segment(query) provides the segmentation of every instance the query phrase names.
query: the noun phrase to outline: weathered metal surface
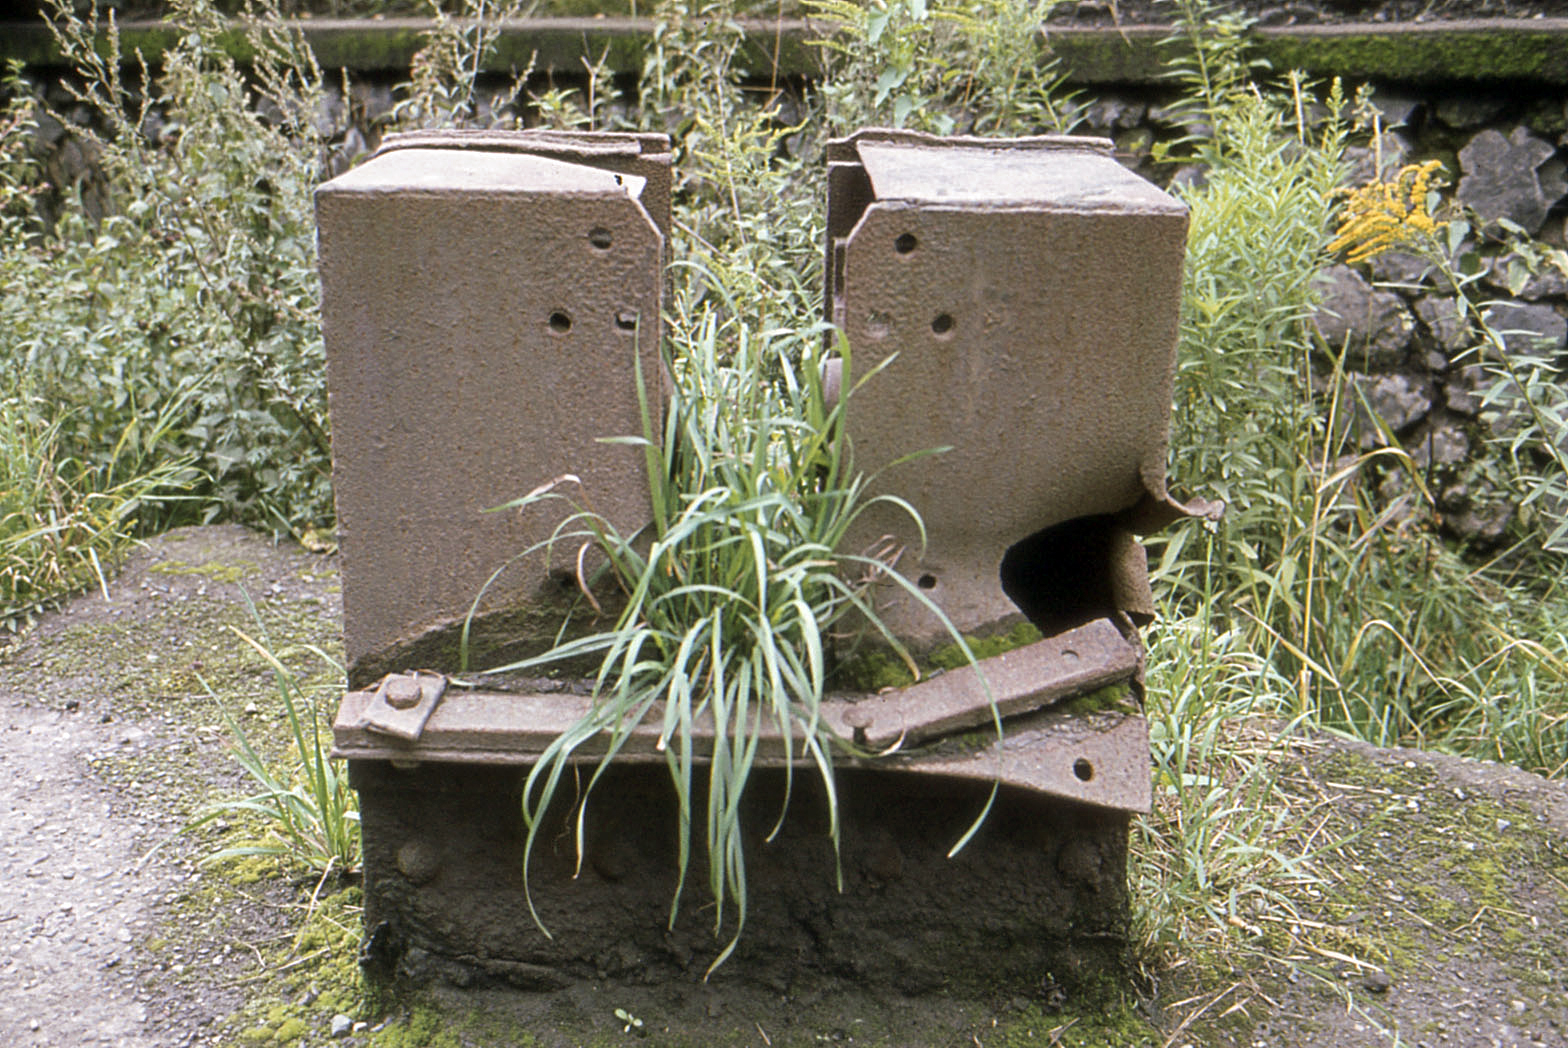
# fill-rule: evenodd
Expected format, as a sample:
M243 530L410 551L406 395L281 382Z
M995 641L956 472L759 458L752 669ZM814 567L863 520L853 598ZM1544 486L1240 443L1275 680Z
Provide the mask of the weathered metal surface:
M419 738L449 685L447 678L440 674L417 672L405 675L390 675L383 679L362 711L359 727L371 733L412 741Z
M640 202L668 242L671 226L671 144L667 134L648 132L598 132L588 133L534 129L524 132L474 130L456 134L449 131L431 130L392 133L383 138L377 156L403 149L446 149L525 154L551 158L642 179L643 185L625 187Z
M558 625L557 607L572 588L551 575L543 552L512 564L521 552L549 539L570 508L558 501L523 513L488 511L563 474L575 475L563 490L581 497L620 528L633 531L651 516L640 451L600 439L642 432L634 371L658 388L663 235L668 223L668 143L659 135L583 136L525 133L445 134L392 141L390 149L319 189L317 203L337 508L342 559L345 642L352 684L361 685L388 669L374 661L381 654L464 615L496 571L483 610L538 607ZM413 664L456 669L452 651L435 651ZM554 552L553 567L570 567L578 550L575 542Z
M1043 971L1095 980L1120 970L1128 932L1126 869L1129 813L1060 801L1003 787L976 838L955 858L947 853L991 797L991 781L848 767L837 776L835 806L840 831L837 849L829 839L826 802L813 775L757 767L741 800L749 903L745 930L736 952L708 984L727 1011L761 1019L770 1032L801 1030L803 1001L824 994L839 1018L845 989L865 987L894 1002L925 994L993 1001L997 994L1038 994ZM350 781L359 790L364 831L365 928L374 932L381 969L423 984L450 978L463 986L484 975L539 993L591 982L600 999L621 996L616 986L678 983L700 990L704 970L733 933L733 907L720 935L698 886L707 884L705 848L693 846L681 912L670 920L677 857L676 797L665 766L616 763L597 780L586 813L581 862L573 841L580 794L565 783L541 824L524 893L521 789L527 768L440 764L401 769L384 761L353 761ZM932 1044L930 1026L893 1033L882 1018L875 1028L898 1044ZM705 775L697 775L690 804L703 811ZM533 921L536 912L554 936L548 939ZM767 995L748 1004L748 985ZM693 993L699 1017L706 997Z
M859 468L879 473L876 489L906 497L924 519L926 544L909 518L885 504L864 515L857 538L868 546L885 534L906 548L899 565L965 633L992 631L1017 620L1034 587L1086 557L1070 547L1055 549L1055 564L1013 563L1005 592L1001 564L1010 549L1051 526L1086 519L1105 521L1087 540L1098 558L1083 586L1105 587L1110 595L1076 620L1152 611L1140 550L1126 533L1137 516L1156 524L1180 514L1165 491L1164 471L1187 215L1184 206L1115 162L1108 140L1051 136L1006 141L869 130L829 146L828 315L849 337L857 377L894 356L883 372L857 390L847 417ZM945 627L910 595L889 587L880 610L899 637L918 647L940 643ZM939 446L950 451L885 468L910 453Z
M962 666L910 686L862 698L848 705L833 704L826 713L830 726L841 735L877 749L899 744L915 745L940 736L991 724L994 712L1004 718L1023 713L1133 677L1139 666L1139 650L1108 621L1104 619L984 660L976 666Z
M881 695L827 700L819 711L824 727L840 737L890 754L865 761L842 757L845 766L881 767L972 779L994 779L1042 794L1131 811L1147 810L1149 783L1146 727L1142 718L1118 713L1079 715L1047 711L1060 700L1133 678L1138 666L1138 650L1104 621L981 662L991 697L972 668L951 671L925 682ZM374 691L349 692L334 724L335 755L355 759L384 759L493 764L530 764L560 735L589 714L593 700L589 696L451 690L416 732L377 730L389 717L384 699L387 688L403 678L393 676ZM652 718L634 727L619 753L619 760L664 763L660 720ZM762 766L809 762L796 745L787 751L775 724L762 724L758 760ZM695 723L696 755L710 754L714 729L710 719ZM993 699L1006 725L1000 746L990 734ZM605 750L603 738L588 741L578 752L583 759L595 759ZM968 732L960 745L951 737Z

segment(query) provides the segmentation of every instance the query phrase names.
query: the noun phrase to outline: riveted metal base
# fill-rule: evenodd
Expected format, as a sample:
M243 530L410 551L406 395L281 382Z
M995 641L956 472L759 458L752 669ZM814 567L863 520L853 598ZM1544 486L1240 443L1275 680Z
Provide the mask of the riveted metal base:
M1040 992L1043 980L1117 969L1125 951L1128 915L1125 869L1129 815L1004 787L979 835L954 859L946 854L986 803L988 784L906 773L841 770L837 782L843 844L839 890L820 782L797 773L787 819L773 841L764 841L785 797L782 769L755 771L746 799L749 912L740 947L713 978L783 991L822 979L877 992L981 998ZM679 916L668 924L676 873L676 801L663 766L615 766L598 782L589 804L585 853L579 870L565 801L550 815L530 867L533 901L552 939L533 922L524 890L520 790L527 769L428 763L402 771L385 761L354 760L349 769L361 797L365 845L365 915L378 972L425 984L442 976L461 985L490 979L534 991L566 991L585 982L698 982L735 927L732 906L717 938L700 847L694 858Z

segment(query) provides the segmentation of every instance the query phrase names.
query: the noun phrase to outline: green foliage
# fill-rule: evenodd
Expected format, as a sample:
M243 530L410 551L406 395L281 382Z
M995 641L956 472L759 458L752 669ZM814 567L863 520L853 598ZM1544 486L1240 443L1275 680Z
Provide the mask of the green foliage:
M1440 537L1423 472L1387 432L1367 451L1352 442L1348 419L1359 410L1336 347L1319 345L1311 323L1315 275L1332 261L1327 251L1343 138L1337 126L1310 138L1301 118L1311 103L1296 80L1283 95L1253 88L1244 57L1220 36L1220 44L1200 45L1187 75L1190 111L1200 129L1187 147L1205 166L1203 183L1179 191L1192 213L1176 386L1171 472L1220 496L1229 506L1219 525L1187 524L1152 542L1157 583L1169 588L1176 622L1215 610L1218 629L1292 685L1277 711L1384 744L1444 745L1556 772L1568 761L1561 585L1551 561L1519 555L1472 565ZM1451 270L1453 288L1485 340L1483 356L1507 383L1489 397L1523 418L1507 439L1538 472L1525 482L1535 501L1548 506L1564 472L1540 446L1555 431L1557 387L1550 368L1485 329L1482 308L1463 296L1464 278ZM1313 356L1334 366L1315 391ZM1331 90L1328 109L1338 113L1344 101Z
M849 352L841 341L830 354L817 327L796 334L756 334L739 325L734 345L720 349L717 318L710 313L695 331L677 332L662 433L640 382L645 433L631 442L644 448L654 518L649 534L624 534L591 509L592 491L571 497L555 489L577 482L569 477L507 505L510 509L566 498L573 511L548 544L589 542L602 553L626 604L610 630L560 644L544 655L495 670L504 673L593 656L600 659L593 712L550 744L530 772L522 794L530 855L576 754L590 742L606 747L572 815L581 856L590 795L605 767L617 757L635 727L650 718L661 725L659 742L677 793L680 876L670 917L673 923L689 863L698 774L705 777L708 890L715 903L714 934L724 930L728 901L735 905L733 935L712 966L727 959L745 926L747 902L741 799L764 738L814 765L824 789L835 850L839 835L832 755L850 744L834 735L820 717L835 628L851 616L898 644L881 626L865 594L874 581L889 581L920 597L920 590L883 561L839 550L844 536L866 506L895 499L865 497L865 479L850 472L842 419L850 392L830 404L824 388L824 364ZM699 723L712 727L712 755L696 752ZM790 789L787 796L769 837L783 825Z
M151 461L189 460L204 474L193 501L164 506L162 520L224 516L298 532L330 522L325 409L310 198L322 154L321 81L301 40L263 17L247 29L254 52L253 81L248 85L218 44L228 25L204 0L180 0L170 14L186 35L167 53L157 82L143 69L144 96L93 48L96 18L83 21L56 6L54 28L61 48L79 77L78 100L94 114L99 131L80 130L102 175L106 213L99 216L79 194L64 194L52 228L29 220L25 236L8 237L0 251L0 278L9 289L0 319L6 389L24 388L52 405L61 453L98 469L113 469L121 433L178 405L151 451ZM254 88L271 104L272 120L264 119L247 103ZM156 143L146 133L156 112L163 125Z
M261 822L260 838L224 848L205 857L204 862L217 863L254 856L277 856L321 875L357 873L360 859L359 815L356 798L341 763L328 756L315 699L305 691L298 676L268 644L264 631L260 641L236 629L232 632L265 660L272 670L276 693L285 713L292 744L288 767L279 772L256 748L240 724L220 705L220 711L234 739L234 758L259 790L246 798L214 803L182 829L191 832L226 816L236 815ZM338 686L333 687L328 698L335 700L342 692L343 670L324 651L309 645L306 650L335 669Z
M1041 48L1041 30L1055 0L1042 4L1011 0L893 0L862 5L846 0L807 0L807 8L830 30L821 43L831 60L821 88L829 121L842 133L861 126L875 125L933 132L1014 135L1067 130L1076 122L1056 64Z
M144 415L121 416L118 429L104 431L98 453L89 455L69 437L84 406L61 402L8 354L0 356L13 362L0 365L0 626L11 629L29 620L38 608L57 597L103 580L103 573L133 538L138 518L146 506L169 500L193 481L188 458L167 454L162 447L191 396L190 384L172 390L170 400ZM0 116L0 283L9 289L0 302L0 335L34 319L27 311L43 307L31 298L40 283L48 287L53 272L29 250L38 175L25 141L37 123L31 105L14 99Z

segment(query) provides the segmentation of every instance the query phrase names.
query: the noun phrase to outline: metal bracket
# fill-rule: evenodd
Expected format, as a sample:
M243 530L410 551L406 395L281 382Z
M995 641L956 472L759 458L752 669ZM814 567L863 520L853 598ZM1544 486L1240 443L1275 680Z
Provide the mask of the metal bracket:
M413 742L419 739L447 688L448 678L438 673L414 671L408 674L390 674L381 680L359 719L358 726L371 732Z
M1148 811L1150 803L1148 731L1145 719L1123 708L1084 714L1051 708L1072 697L1136 676L1138 649L1108 622L1100 621L980 663L1006 728L1001 742L990 735L991 707L973 669L957 670L887 695L829 699L822 704L821 719L832 730L864 744L898 741L900 751L880 757L835 756L835 765L1000 782L1042 794L1125 811ZM404 725L418 709L382 709L388 689L411 696L417 678L421 698L439 695L447 680L435 674L387 677L374 691L348 692L334 724L334 756L405 763L426 761L510 765L531 764L558 737L591 712L593 698L565 693L503 693L453 689L421 738L422 722L411 735L386 724ZM620 760L661 764L666 759L657 715L632 727L617 754ZM777 767L810 759L779 736L776 725L759 726L758 765ZM706 717L693 726L699 756L712 752L714 727ZM574 753L575 759L592 761L604 752L605 737L588 739Z

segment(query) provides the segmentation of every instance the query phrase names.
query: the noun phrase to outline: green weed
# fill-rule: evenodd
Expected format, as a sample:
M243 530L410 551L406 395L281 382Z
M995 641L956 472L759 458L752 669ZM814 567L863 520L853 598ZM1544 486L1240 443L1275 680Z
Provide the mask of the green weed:
M546 500L565 499L573 511L546 545L589 543L601 553L626 602L612 629L563 643L539 657L499 668L502 673L588 657L600 659L593 712L546 747L523 787L527 855L531 854L549 808L580 750L592 741L605 747L572 818L581 857L589 797L603 769L617 757L634 727L650 718L661 725L659 741L678 797L679 876L670 918L674 921L691 856L697 775L705 776L707 866L716 935L724 928L730 901L734 904L734 933L711 967L724 963L745 927L747 904L741 799L765 735L775 735L789 759L800 757L815 769L823 785L835 851L839 835L833 763L835 749L855 749L826 726L820 712L832 659L833 633L852 617L861 630L876 630L900 654L904 649L880 623L866 595L873 582L892 583L919 597L919 588L882 560L840 549L845 535L866 506L891 501L919 520L910 506L890 496L867 497L864 477L851 473L842 419L851 391L830 402L824 387L824 364L849 352L841 339L830 352L818 327L794 334L756 335L739 325L734 344L720 348L717 318L710 314L669 363L673 383L662 426L639 375L645 432L624 441L643 448L654 518L648 534L624 534L592 509L592 492L564 493L577 479L563 478L504 507L518 510ZM793 770L786 774L785 799L769 837L781 828L789 803ZM712 754L696 752L700 726L712 726ZM580 578L585 595L596 587ZM974 661L955 632L955 643Z
M275 856L303 866L321 876L354 874L359 870L360 842L357 800L341 762L329 757L314 698L304 692L298 676L272 648L252 607L260 640L232 627L233 635L260 655L272 671L277 697L286 715L292 746L290 757L292 766L280 771L257 750L240 724L220 704L219 709L233 739L233 756L259 790L248 797L211 804L181 830L188 833L227 816L240 815L260 821L262 837L207 854L203 862L215 863L255 856ZM319 648L307 644L306 651L334 669L337 682L344 680L343 668ZM218 698L207 688L215 704Z

